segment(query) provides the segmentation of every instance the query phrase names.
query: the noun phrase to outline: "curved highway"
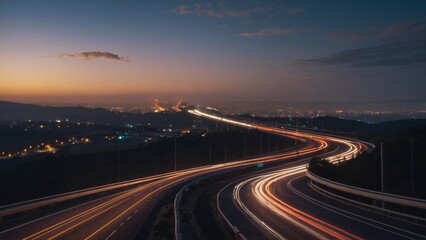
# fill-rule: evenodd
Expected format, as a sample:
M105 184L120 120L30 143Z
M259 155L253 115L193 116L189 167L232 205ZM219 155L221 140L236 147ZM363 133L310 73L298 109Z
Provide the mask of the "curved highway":
M253 124L239 122L229 119L206 114L204 117L234 125L288 136L298 141L298 146L283 152L278 152L267 155L245 160L190 169L139 179L121 184L128 190L124 190L100 197L92 196L89 201L80 199L48 211L19 219L11 222L7 222L0 227L0 239L129 239L133 238L147 219L152 210L157 206L166 195L183 184L202 175L262 163L266 165L273 162L291 160L298 157L309 156L320 153L330 148L326 141L316 137L295 131L274 128L253 123ZM32 204L43 206L44 202L48 201L48 205L55 202L55 198L26 204L18 207L24 209ZM98 187L97 192L110 190L112 186ZM77 195L85 196L86 193L94 190L80 191ZM193 110L192 114L200 115L205 113Z
M269 238L357 238L359 233L346 230L347 226L331 225L326 218L309 213L309 208L318 208L315 204L309 203L304 199L305 204L302 208L294 203L303 202L295 199L293 202L288 198L301 199L301 195L296 194L288 195L285 186L293 187L293 183L297 186L298 180L288 185L284 182L303 175L308 160L313 156L322 155L332 162L336 162L350 159L360 151L366 151L369 147L363 143L332 136L323 136L313 133L275 127L258 123L238 121L202 112L198 110L188 110L191 114L237 126L286 136L295 139L298 143L297 147L274 153L245 160L178 171L136 180L118 184L113 187L126 187L121 190L99 196L93 195L85 200L78 199L42 213L36 214L3 224L0 228L0 239L133 239L148 219L149 215L167 194L178 189L184 184L206 174L217 173L260 163L267 164L280 162L284 163L292 161L287 165L283 165L282 170L251 177L231 184L219 194L219 203L225 215L231 223L241 229L245 236L249 236L254 239ZM47 200L49 204L57 198L53 198L34 203L23 204L22 209L32 204L38 204L42 206ZM109 191L111 186L100 186L95 191ZM76 193L82 196L95 190L89 189Z
M309 179L305 176L307 159L286 165L280 169L246 177L230 183L218 193L218 205L221 212L228 222L242 238L251 239L426 239L426 230L425 226L420 225L383 215L353 206L328 197L314 190L310 183ZM326 153L323 157L333 163L350 159L359 152L369 148L364 143L329 137L322 138L330 145L336 145L335 149Z

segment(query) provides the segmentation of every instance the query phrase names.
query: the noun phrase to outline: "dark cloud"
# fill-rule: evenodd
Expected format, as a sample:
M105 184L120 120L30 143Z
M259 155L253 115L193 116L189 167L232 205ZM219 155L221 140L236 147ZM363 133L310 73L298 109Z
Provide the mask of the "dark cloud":
M293 15L301 13L305 11L305 8L301 7L292 7L290 8L285 8L286 13L290 15Z
M332 39L336 39L347 43L357 43L364 42L370 40L372 40L372 38L370 34L363 33L343 32L329 32L325 33L325 36Z
M173 12L178 15L182 15L193 14L200 16L212 17L217 18L222 18L226 17L237 18L248 17L253 14L258 13L266 12L272 9L271 8L265 7L260 7L240 9L236 10L237 9L231 9L226 7L222 4L202 3L196 3L194 4L187 4L181 5L174 9Z
M94 51L92 52L81 52L73 54L68 54L64 53L57 56L59 57L63 57L78 58L86 60L90 60L98 58L104 58L112 60L126 61L128 62L131 60L127 57L122 57L116 54L111 53L107 52Z
M426 20L422 19L423 20L410 21L406 21L394 23L386 26L378 27L371 27L362 32L339 31L335 32L326 32L325 36L329 38L340 40L344 42L351 43L355 43L371 41L391 42L402 41L411 41L426 40Z
M407 65L426 62L426 41L417 41L415 42L401 42L376 46L361 48L339 52L320 58L302 60L298 63L312 63L322 65L347 65L353 67L364 67L387 66L396 66Z
M286 14L293 15L301 13L305 11L305 8L301 7L291 7L278 9L277 7L255 7L240 9L233 9L225 6L225 4L201 3L196 3L192 4L186 4L180 5L173 10L174 13L178 15L194 14L200 16L212 17L219 18L229 17L236 18L248 17L254 14L259 13L267 12L273 10L280 12L285 12Z
M304 32L308 31L306 29L302 29L284 28L264 28L266 29L262 29L252 32L245 32L239 33L240 36L248 38L263 37L270 37L284 35L290 35Z
M420 20L422 21L401 22L392 24L384 28L377 34L377 38L386 40L391 41L413 40L422 39L426 40L426 20Z

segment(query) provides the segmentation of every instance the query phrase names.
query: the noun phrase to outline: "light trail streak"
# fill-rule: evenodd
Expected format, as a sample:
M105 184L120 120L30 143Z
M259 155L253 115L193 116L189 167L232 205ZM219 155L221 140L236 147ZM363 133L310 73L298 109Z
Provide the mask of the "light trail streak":
M341 138L339 138L312 133L303 132L295 130L291 130L282 128L270 127L265 125L252 123L250 124L222 117L220 117L210 114L204 113L199 110L189 110L188 112L195 115L205 117L210 119L227 123L252 129L256 129L264 132L268 132L281 135L285 135L293 138L299 141L305 142L311 140L327 143L326 141L337 142L345 145L349 147L349 149L343 153L332 156L324 159L327 160L334 164L344 161L346 161L354 158L356 154L361 153L366 150L367 150L367 146L364 144L359 142L355 142Z
M102 215L113 210L120 206L125 209L105 222L98 228L87 235L86 239L93 238L98 238L100 233L109 226L116 222L130 212L139 205L144 205L143 201L157 192L164 191L168 188L185 181L202 175L223 170L261 163L267 163L294 159L297 157L306 157L312 154L317 153L330 147L328 138L317 134L312 134L285 129L272 127L255 123L251 124L222 117L212 115L204 113L198 110L189 110L190 113L199 116L237 126L286 136L294 139L304 146L285 152L279 152L267 155L244 160L207 166L199 167L151 177L140 182L152 181L128 191L122 193L112 199L102 203L59 221L23 239L26 240L44 238L54 239L62 236L71 230L96 219L105 221L107 219L102 219ZM128 201L131 196L138 198L136 202ZM348 151L346 154L353 154ZM354 149L348 147L351 151ZM132 183L123 183L127 185ZM139 197L135 196L142 195Z
M247 182L251 180L251 179L239 183L237 186L235 186L233 193L233 198L237 201L239 205L251 218L268 231L273 235L279 239L286 239L266 223L249 210L241 200L240 195L240 190Z
M410 234L416 237L421 238L426 238L426 236L409 231L372 219L360 215L331 205L320 201L312 197L305 194L298 190L292 185L293 181L301 177L302 176L298 176L300 177L294 178L287 183L287 187L296 194L310 202L316 205L326 209L332 212L351 219L384 231L394 234L401 237L411 239L416 239L403 234ZM402 234L396 231L404 232Z
M238 205L255 221L273 235L279 238L284 238L279 233L258 217L244 205L240 197L240 192L242 187L249 182L253 182L252 191L258 202L270 210L281 216L286 220L291 222L315 237L321 239L326 239L330 236L339 239L361 239L359 237L297 209L282 201L275 196L271 190L271 186L277 181L290 176L301 173L306 171L306 164L293 168L287 169L247 180L235 186L233 196ZM221 117L209 114L203 113L196 109L192 113L196 115L206 117L214 120L267 132L283 134L297 138L300 141L307 141L310 139L314 141L320 142L321 146L328 145L326 141L340 143L348 148L343 152L326 158L330 163L334 164L349 160L355 157L355 155L367 149L367 147L360 143L354 143L348 140L327 136L322 136L317 134L302 132L286 131L282 129L260 125L244 123ZM302 153L310 150L301 150ZM323 235L325 232L328 236Z
M114 198L104 203L98 205L85 211L55 224L46 228L27 237L23 238L23 240L37 239L45 235L69 224L75 221L78 221L77 224L72 225L68 230L72 229L85 222L112 208L127 201L129 196L135 193L150 187L155 183L151 183L146 186L145 185L141 187L134 189L128 191L128 192L121 194ZM80 220L87 216L86 220ZM99 213L95 213L98 209ZM65 233L66 231L61 232Z
M127 197L131 196L139 192L145 191L149 188L155 186L162 186L153 191L150 191L135 203L89 235L86 239L93 238L103 230L144 200L156 192L160 191L167 187L178 183L190 178L215 171L255 164L259 162L267 163L279 160L290 159L298 156L302 156L320 151L328 147L328 143L322 140L317 140L318 145L308 144L303 148L287 152L273 154L240 161L220 164L179 171L175 173L165 174L160 178L150 178L153 182L117 196L113 199L89 209L57 223L43 229L25 238L25 240L42 238L52 233L55 234L48 239L58 238L71 230L76 228L85 223L122 204L127 204ZM239 126L262 129L264 131L268 130L270 132L289 135L290 138L306 141L295 134L288 131L255 125L242 123L228 119L221 118L222 121L232 124L240 123Z
M247 208L240 197L240 192L244 184L251 183L251 189L256 201L268 210L283 218L283 221L288 221L318 239L328 239L330 236L337 239L361 239L361 238L344 230L304 212L279 199L274 193L274 188L277 182L283 179L302 173L306 171L306 164L302 164L298 166L281 170L251 178L235 186L233 193L234 198L236 202L244 212L268 231L280 238L284 238L278 232ZM356 154L363 150L362 144L355 144L351 141L332 137L324 137L325 140L342 144L347 148L344 152L335 154L325 159L334 164L342 159L349 160Z

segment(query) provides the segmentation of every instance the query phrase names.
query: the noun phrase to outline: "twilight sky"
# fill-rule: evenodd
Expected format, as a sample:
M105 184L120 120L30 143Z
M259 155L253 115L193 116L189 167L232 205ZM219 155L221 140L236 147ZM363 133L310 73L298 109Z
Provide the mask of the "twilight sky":
M363 0L261 1L121 1L9 0L1 0L0 5L0 100L46 103L117 102L139 101L157 98L164 100L263 100L298 101L342 101L411 100L426 99L426 0L378 1Z

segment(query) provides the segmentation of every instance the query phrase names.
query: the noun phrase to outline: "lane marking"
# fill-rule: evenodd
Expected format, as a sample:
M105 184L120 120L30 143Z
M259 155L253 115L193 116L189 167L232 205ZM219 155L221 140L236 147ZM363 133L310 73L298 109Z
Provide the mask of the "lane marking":
M118 230L115 230L112 232L111 233L105 240L107 240Z
M72 210L76 208L81 207L88 204L103 200L107 198L112 198L118 195L127 193L128 192L133 190L128 190L126 191L121 192L111 195L107 196L97 199L84 203L65 209L48 215L35 219L25 223L0 232L0 236L1 235L8 232L25 226L50 217Z
M179 174L171 174L169 178L177 178L182 176L186 178L190 177L188 173L197 173L202 174L211 171L217 170L223 167L227 168L237 166L242 166L246 164L250 164L264 160L267 162L271 162L277 160L282 160L283 157L295 156L295 154L276 154L274 155L264 156L244 161L240 161L232 163L224 164L219 164L213 167L204 168L196 169L190 169ZM308 134L299 133L295 134L281 129L272 128L268 127L264 127L261 125L258 126L254 125L253 127L257 129L273 133L278 133L283 134L297 138L296 136L305 136ZM304 150L300 150L298 154L300 156L305 155L302 153L315 152L308 149ZM318 147L315 148L319 151ZM302 139L300 140L307 141ZM159 175L157 179L160 177ZM158 191L154 191L154 193L156 192Z
M425 238L425 236L403 229L375 220L366 218L366 217L356 214L346 210L341 209L337 207L324 203L305 194L296 189L292 185L293 180L297 180L295 178L288 183L288 188L301 197L306 199L306 200L311 202L316 205L340 215L348 218L365 224L385 231L396 235L410 239L416 239L410 237L379 226L374 224L372 224L375 223L404 232L420 237ZM373 222L373 223L370 223L366 222L361 219L365 219L366 220ZM348 215L352 215L361 218L359 219L350 216ZM343 212L338 212L338 211L342 211ZM303 176L298 177L299 178Z
M96 214L88 218L83 221L79 222L79 223L72 226L64 230L57 234L52 237L49 238L49 240L53 239L67 232L72 229L73 229L97 216L109 210L122 203L123 202L120 202L116 204Z
M239 196L239 192L243 185L247 184L251 180L249 179L242 182L234 187L233 197L243 210L254 220L274 235L277 236L275 231L268 226L267 226L265 222L261 220L250 211L247 208L242 202ZM303 164L298 168L298 166L289 169L279 170L275 172L269 174L266 176L274 176L271 178L268 179L273 179L274 177L282 175L287 176L296 174L298 170L302 172L306 170L303 169ZM315 225L315 227L320 229L325 232L333 236L335 234L340 234L332 230L327 229L324 225L320 226L319 224L326 223L320 220L316 223L315 223L319 219L315 219L315 222L312 221L313 219L306 219L307 216L305 215L304 219L311 224ZM293 224L295 224L303 229L307 232L313 235L318 238L323 237L311 229L307 229L306 226L292 220ZM262 186L265 184L268 177L255 177L250 179L255 182L262 182ZM328 224L325 225L333 228L343 233L355 238L357 237L343 230L339 229L332 225ZM340 154L336 154L335 156L344 156L353 151L353 148L348 148L350 149ZM281 216L289 220L290 220L288 215L281 211L279 211ZM276 208L277 206L274 207L267 203L261 201L261 203L267 207L272 208ZM325 146L329 145L325 142L321 140L321 145ZM258 185L258 191L260 188L260 193L264 192ZM297 212L291 211L294 215ZM301 211L298 215L301 217ZM271 204L275 205L272 201ZM258 180L262 178L262 181ZM253 187L251 191L254 191ZM343 237L341 234L339 237Z
M23 239L24 240L31 239L29 238L35 237L32 239L36 239L49 233L72 222L93 212L106 206L111 205L115 202L119 201L123 202L123 198L136 192L144 190L154 184L155 183L149 183L146 185L140 186L134 189L132 189L124 193L118 193L117 196L110 200L106 202L91 208L83 212L73 216L42 230L31 235ZM76 224L78 225L74 225L74 227L79 225L81 224ZM115 204L114 206L118 205L119 204ZM96 216L100 214L100 213L95 215ZM85 221L92 219L90 218ZM109 207L107 210L110 209Z
M103 229L109 225L123 215L139 204L144 200L148 198L155 193L176 183L176 182L185 180L185 177L184 179L179 179L171 182L171 183L161 186L163 187L158 188L144 197L139 200L124 211L98 229L87 237L86 236L85 240L89 239L95 235ZM186 178L188 178L187 176Z

